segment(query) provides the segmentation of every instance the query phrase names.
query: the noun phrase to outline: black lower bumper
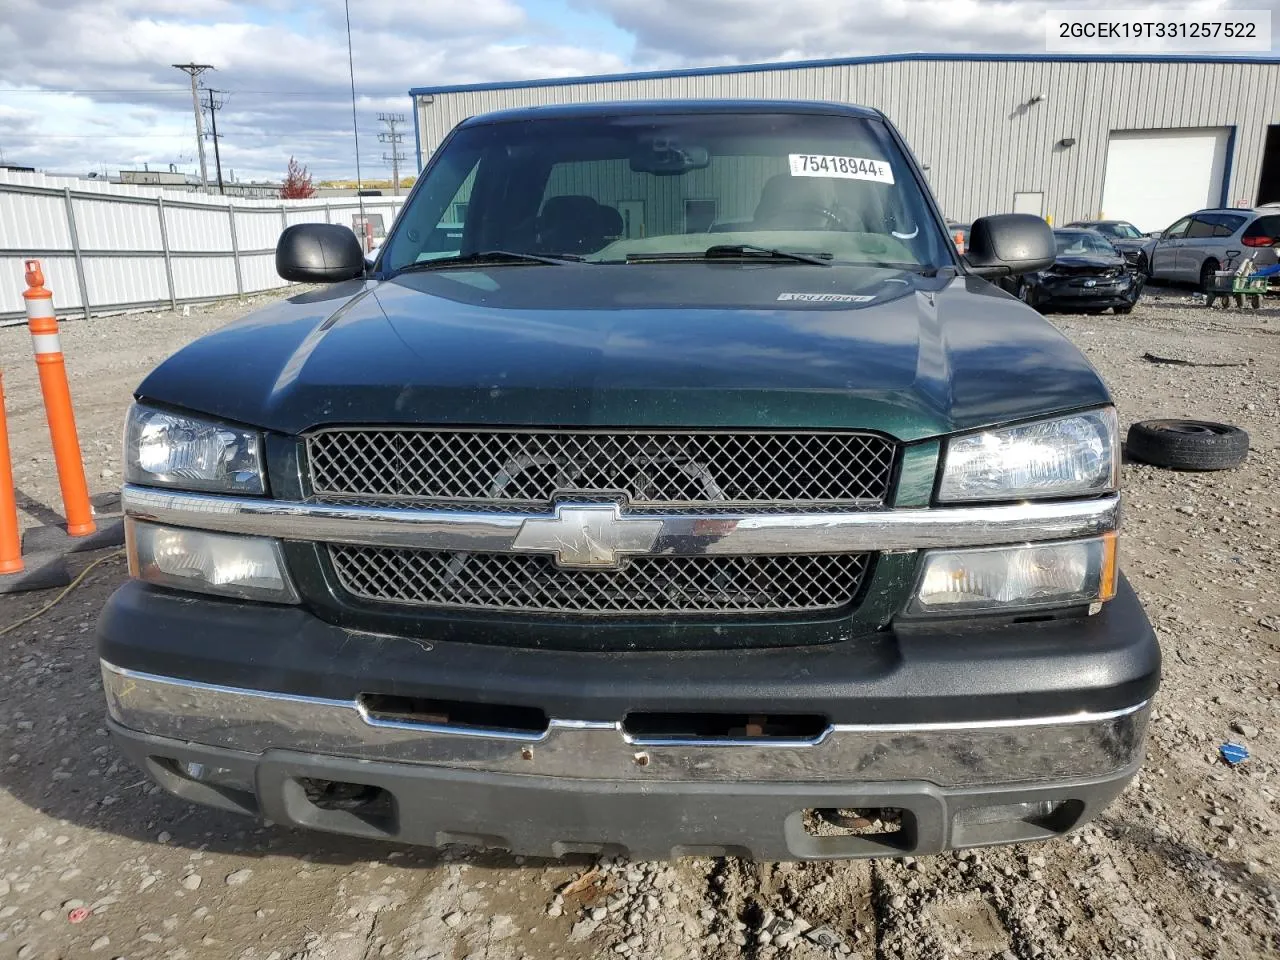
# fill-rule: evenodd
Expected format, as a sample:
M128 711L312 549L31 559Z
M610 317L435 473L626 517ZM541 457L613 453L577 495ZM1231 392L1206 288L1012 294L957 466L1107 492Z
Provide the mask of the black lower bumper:
M1123 709L1150 698L1159 684L1160 656L1154 633L1132 589L1122 579L1117 597L1095 616L979 628L953 625L884 631L830 644L737 650L591 652L500 647L359 633L322 621L300 608L273 607L173 594L131 581L110 598L97 627L101 658L121 668L206 683L347 701L369 693L538 708L551 718L614 722L634 711L700 711L721 713L821 715L833 723L951 722L997 720Z
M730 783L587 780L498 774L400 763L386 763L284 751L255 755L139 734L112 724L112 734L125 753L169 791L187 800L264 817L282 824L342 834L433 846L453 844L545 857L585 854L652 859L698 855L750 857L763 860L831 859L928 854L948 849L1047 839L1087 822L1115 798L1138 770L1138 761L1100 778L945 789L924 781L795 783L742 781ZM899 829L890 832L824 836L811 828L815 809L896 810ZM307 785L321 781L373 787L367 808L334 808L308 796ZM183 772L197 770L206 778L212 770L239 788L199 780Z

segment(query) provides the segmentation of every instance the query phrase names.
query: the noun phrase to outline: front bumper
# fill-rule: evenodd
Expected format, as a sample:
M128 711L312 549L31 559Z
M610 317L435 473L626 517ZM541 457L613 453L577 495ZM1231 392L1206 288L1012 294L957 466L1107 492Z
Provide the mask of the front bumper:
M466 842L540 856L580 851L657 857L720 852L775 859L892 855L1054 836L1091 818L1122 788L1141 763L1148 703L1158 682L1159 652L1149 625L1128 585L1096 616L1024 624L906 628L824 645L743 651L573 651L499 648L363 634L321 621L304 610L181 596L130 582L112 597L98 628L111 729L124 750L166 788L188 799L317 829L428 844ZM820 714L827 729L803 741L684 741L628 736L624 722L633 711L697 711L750 714ZM534 706L554 718L541 733L513 733L378 719L362 708L363 693ZM903 828L886 836L813 836L803 827L804 811L827 807L901 809ZM325 808L311 801L304 785L319 780L379 787L379 814ZM972 818L965 810L1049 803L1053 815Z
M1042 280L1036 287L1034 295L1036 305L1083 309L1102 309L1135 305L1141 294L1145 283L1135 276L1128 276L1117 282L1099 279L1094 287L1083 286L1084 281L1078 278L1057 278L1046 281Z

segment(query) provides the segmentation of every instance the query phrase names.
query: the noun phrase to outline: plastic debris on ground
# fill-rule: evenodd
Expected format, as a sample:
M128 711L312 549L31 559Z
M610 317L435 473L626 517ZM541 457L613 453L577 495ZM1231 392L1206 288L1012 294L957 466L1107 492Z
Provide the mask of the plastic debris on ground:
M1224 743L1219 748L1219 752L1223 760L1230 766L1235 766L1249 759L1249 751L1242 745L1234 743Z

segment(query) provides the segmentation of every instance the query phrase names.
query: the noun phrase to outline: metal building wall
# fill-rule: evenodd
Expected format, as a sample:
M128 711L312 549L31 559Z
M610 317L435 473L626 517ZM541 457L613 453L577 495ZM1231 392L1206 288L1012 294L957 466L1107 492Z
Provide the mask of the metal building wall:
M857 103L883 110L901 130L922 164L947 215L960 221L1011 210L1015 191L1044 192L1046 213L1057 223L1100 213L1109 132L1123 130L1198 127L1235 127L1226 185L1229 203L1256 198L1267 125L1280 123L1280 62L1030 57L981 59L912 55L865 62L814 64L615 79L482 86L414 92L418 146L424 161L452 127L465 118L498 109L541 104L615 100L716 97L827 100ZM1070 149L1056 146L1064 137L1077 140ZM1029 105L1037 93L1046 99Z

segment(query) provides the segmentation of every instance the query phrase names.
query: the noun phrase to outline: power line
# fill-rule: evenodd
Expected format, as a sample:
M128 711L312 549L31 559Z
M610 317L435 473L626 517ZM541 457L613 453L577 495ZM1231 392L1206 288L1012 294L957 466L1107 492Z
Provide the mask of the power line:
M188 74L190 78L191 93L196 126L196 134L198 149L202 190L208 191L207 167L203 137L203 125L197 85L197 78L206 71L213 69L212 65L206 64L186 63L188 64L172 64L172 66Z
M390 156L384 153L383 158L384 162L390 162L392 167L393 195L398 196L400 192L399 162L406 159L404 154L399 151L399 144L404 140L404 135L396 131L397 124L405 123L404 114L379 113L376 119L388 125L388 132L378 134L379 141L390 145Z
M23 133L22 139L36 140L41 139L90 139L165 140L191 135L187 133L176 132L171 134L71 134L49 133ZM330 130L320 131L293 131L286 133L232 129L228 131L224 130L222 135L230 134L238 138L250 137L276 139L296 138L315 139L336 139L345 140L346 134Z
M145 94L186 95L189 91L185 88L67 88L14 88L0 88L0 94L49 95L100 93ZM238 90L229 91L238 95L283 96L332 96L335 92L327 90L306 90L286 91L264 90Z

